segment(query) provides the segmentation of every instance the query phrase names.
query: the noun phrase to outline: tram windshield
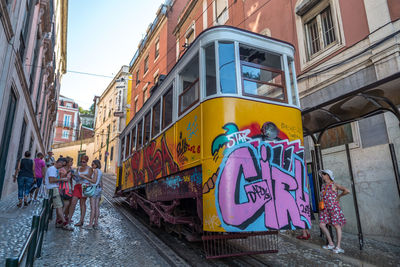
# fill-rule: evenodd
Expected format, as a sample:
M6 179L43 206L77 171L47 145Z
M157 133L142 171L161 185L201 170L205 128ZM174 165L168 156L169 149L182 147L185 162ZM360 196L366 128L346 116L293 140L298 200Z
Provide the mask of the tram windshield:
M240 45L240 53L241 67L243 86L243 94L246 95L256 96L281 101L285 101L286 99L285 93L284 74L282 70L282 60L280 55L275 54L250 47L244 45Z

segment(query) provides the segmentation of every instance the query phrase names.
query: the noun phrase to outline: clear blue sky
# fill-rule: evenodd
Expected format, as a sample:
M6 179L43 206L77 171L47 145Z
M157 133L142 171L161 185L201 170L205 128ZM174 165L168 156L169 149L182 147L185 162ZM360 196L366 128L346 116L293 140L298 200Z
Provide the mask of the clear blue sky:
M114 76L120 69L123 64L128 65L137 49L138 44L140 40L144 35L149 24L154 20L157 10L165 0L69 0L68 20L67 53L67 73L63 76L61 86L61 94L74 100L85 109L89 108L95 95L100 95L106 88L112 79L74 73L68 71L74 71L98 74L108 76Z

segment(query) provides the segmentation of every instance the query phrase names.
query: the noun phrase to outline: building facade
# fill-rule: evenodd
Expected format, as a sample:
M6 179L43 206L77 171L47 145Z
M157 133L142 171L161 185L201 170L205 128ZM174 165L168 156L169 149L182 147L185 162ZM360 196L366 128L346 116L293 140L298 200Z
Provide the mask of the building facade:
M91 159L99 159L103 166L104 171L107 172L115 173L118 153L119 149L119 135L123 128L125 127L128 84L131 79L129 71L129 67L124 65L107 87L100 97L95 97L96 108L95 111L95 121L94 152Z
M75 141L79 139L80 137L81 122L80 119L79 106L74 100L61 95L60 96L58 102L58 106L55 127L53 143L66 143Z
M52 150L54 154L54 158L57 159L61 156L66 157L71 157L73 160L73 166L77 167L79 164L81 156L87 154L90 158L92 154L93 156L94 150L94 138L92 137L93 138L88 138L72 142L67 143L63 143L53 144L53 148Z
M396 180L396 172L394 163L400 164L400 140L399 121L400 115L396 105L400 104L399 93L393 93L391 97L385 96L391 92L400 92L400 38L400 2L393 0L273 0L269 1L251 0L242 1L230 0L188 0L184 5L178 16L173 32L175 39L166 41L175 43L175 62L179 59L197 36L210 27L221 25L229 25L288 42L296 46L295 69L298 79L298 86L304 117L306 160L309 164L309 170L316 185L320 182L316 172L321 167L332 169L336 175L336 181L352 190L352 196L344 197L341 201L345 215L348 219L343 231L355 233L363 232L365 236L396 242L400 239L400 223L394 214L400 214L400 187ZM133 80L150 82L146 78L155 68L147 67L146 62L151 62L151 52L156 44L151 34L147 34L145 40L149 45L140 46L131 64ZM146 98L140 83L137 90L133 83L130 98L136 112ZM328 114L333 122L323 129L325 121L320 119L322 114ZM320 124L320 130L316 125L314 131L308 131L311 125ZM316 162L315 154L320 152L322 158ZM362 109L374 111L370 113L361 112ZM364 99L355 101L352 97L358 97ZM176 0L170 9L175 10ZM160 37L165 29L160 27L160 33ZM165 69L167 74L172 65ZM380 211L372 214L371 209ZM390 147L394 147L394 153L390 151ZM379 109L371 109L371 105Z
M186 0L178 0L174 1L168 0L161 5L156 14L156 18L149 26L144 37L140 42L137 50L129 65L129 71L132 76L131 88L128 92L127 104L131 107L127 111L127 118L126 123L127 125L139 109L141 108L152 92L176 63L176 51L175 47L176 41L172 33L175 27L179 15L187 2Z
M56 109L62 75L66 72L66 40L68 5L68 1L52 0L0 0L0 126L0 197L16 190L16 184L12 182L12 177L18 161L22 156L24 151L30 150L33 155L37 152L45 152L50 149L53 137L53 127L56 116Z

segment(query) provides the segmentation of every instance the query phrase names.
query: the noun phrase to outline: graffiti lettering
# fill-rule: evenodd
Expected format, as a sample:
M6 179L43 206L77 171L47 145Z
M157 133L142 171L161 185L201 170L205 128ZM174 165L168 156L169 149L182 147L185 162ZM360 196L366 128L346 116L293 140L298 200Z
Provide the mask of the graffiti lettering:
M130 160L130 165L132 171L133 182L133 186L137 186L154 180L160 177L162 177L179 171L179 167L175 162L169 150L164 135L161 140L158 150L156 141L152 141L145 147L141 150L135 152L132 156ZM129 164L126 164L126 168L129 167Z
M198 134L196 134L198 130L197 125L197 116L195 116L193 122L189 122L188 126L187 127L188 136L188 140L191 141L192 137Z
M228 143L227 142L227 147L229 148L235 145L242 143L247 142L251 140L252 139L247 136L250 134L250 130L249 129L245 129L245 130L237 132L227 135Z
M261 181L254 184L252 184L245 186L245 192L246 190L248 196L252 202L252 203L256 202L257 198L260 198L267 201L271 200L271 195L270 195L268 187L265 181Z
M257 148L249 143L238 144L226 150L216 185L217 210L224 228L231 231L248 230L288 229L305 228L310 227L310 221L309 198L306 186L304 162L297 154L297 149L304 149L296 142L279 141L279 147L285 150L275 156L277 143L260 141ZM257 219L261 216L265 216L263 222ZM288 156L290 164L285 160Z
M186 138L182 139L181 140L177 145L177 153L178 157L180 157L185 153L186 153L189 147L189 145L186 140Z

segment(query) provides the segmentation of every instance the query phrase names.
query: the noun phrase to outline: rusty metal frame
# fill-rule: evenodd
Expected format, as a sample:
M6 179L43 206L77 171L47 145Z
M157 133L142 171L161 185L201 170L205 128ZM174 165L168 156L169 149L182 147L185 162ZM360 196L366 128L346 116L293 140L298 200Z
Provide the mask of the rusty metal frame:
M238 233L226 232L204 232L202 238L207 260L208 259L214 259L230 257L250 255L272 253L278 253L278 231L267 231L265 232L242 232Z

